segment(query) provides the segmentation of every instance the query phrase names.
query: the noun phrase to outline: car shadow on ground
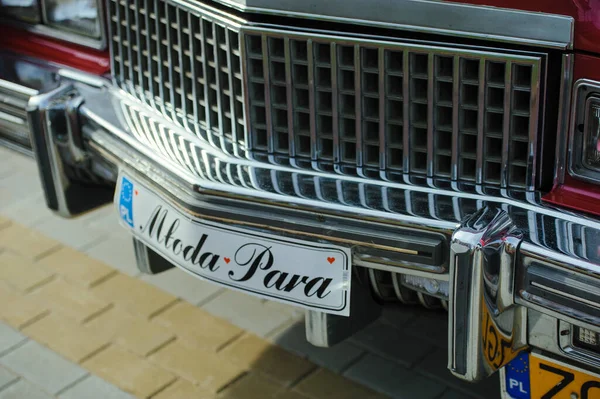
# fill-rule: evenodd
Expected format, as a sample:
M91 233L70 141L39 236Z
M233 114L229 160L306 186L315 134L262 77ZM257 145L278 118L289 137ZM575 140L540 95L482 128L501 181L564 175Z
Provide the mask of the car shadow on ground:
M500 387L498 375L476 384L463 382L452 375L447 368L447 330L448 316L446 311L431 311L417 307L393 305L385 308L382 317L352 337L330 348L317 348L306 341L304 322L299 322L272 337L274 342L288 351L314 362L318 369L323 368L330 370L337 376L342 376L357 383L357 387L363 386L385 395L376 397L385 397L419 399L447 399L470 398L493 399L500 398ZM316 397L339 398L364 398L366 393L362 391L351 394L348 390L335 386L337 380L311 377L313 371L292 385L303 393L310 393ZM265 353L252 364L252 369L261 370L266 366L261 363L272 361L272 354ZM312 387L303 379L312 379Z

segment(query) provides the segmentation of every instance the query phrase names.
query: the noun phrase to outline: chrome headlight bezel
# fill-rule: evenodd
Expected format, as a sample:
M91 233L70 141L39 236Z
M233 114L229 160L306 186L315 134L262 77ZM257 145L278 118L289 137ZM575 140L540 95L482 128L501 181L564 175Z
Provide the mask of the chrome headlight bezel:
M56 29L92 39L98 40L102 38L102 31L103 27L101 14L102 4L100 0L91 0L91 3L95 4L96 17L95 20L95 27L96 31L94 35L91 35L68 24L59 22L55 20L51 19L50 10L51 12L51 2L54 0L41 0L41 6L43 18L43 21L45 25ZM80 1L88 1L86 0L77 0ZM74 0L71 5L75 4Z
M36 23L27 22L8 16L0 16L0 23L29 31L36 34L61 40L86 47L98 50L103 50L107 49L106 24L104 5L102 0L94 0L98 11L99 31L99 37L92 37L67 28L57 26L53 23L49 23L46 13L46 7L45 0L37 0L40 11L40 21Z
M600 184L600 161L596 167L587 163L585 159L586 150L591 132L591 129L596 129L600 128L600 82L584 79L577 81L574 88L573 96L569 145L569 157L568 162L569 174L577 179L596 184ZM596 110L598 113L598 118L593 114Z
M42 14L40 0L32 0L31 2L32 4L28 7L22 6L9 5L3 4L3 0L0 0L0 10L3 10L9 18L14 18L24 23L31 23L36 24L42 22ZM21 16L17 13L15 11L19 9L26 9L28 8L32 9L29 11L35 11L36 14L34 18L29 18Z

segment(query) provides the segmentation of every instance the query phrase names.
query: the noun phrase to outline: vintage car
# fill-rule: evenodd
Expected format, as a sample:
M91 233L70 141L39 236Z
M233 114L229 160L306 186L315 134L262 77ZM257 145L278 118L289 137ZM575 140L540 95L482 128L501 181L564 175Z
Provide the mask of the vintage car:
M448 368L456 377L472 382L499 375L505 399L600 398L600 2L596 0L106 0L0 0L0 136L3 144L35 156L49 209L70 218L113 200L123 226L131 231L139 269L154 274L175 266L209 282L306 308L306 337L313 344L326 347L339 342L378 318L383 307L394 301L448 310Z

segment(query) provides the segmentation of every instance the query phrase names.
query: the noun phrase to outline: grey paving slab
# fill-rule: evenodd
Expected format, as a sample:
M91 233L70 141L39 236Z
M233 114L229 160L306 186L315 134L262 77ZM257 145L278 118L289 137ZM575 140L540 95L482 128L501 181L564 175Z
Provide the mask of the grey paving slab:
M8 385L13 382L19 379L19 376L4 367L0 366L0 390Z
M180 297L189 302L196 304L203 303L224 290L223 288L215 284L201 280L177 268L173 268L165 272L155 275L150 275L142 274L140 278L145 281L150 283L176 296Z
M119 224L117 214L112 203L110 203L87 213L77 217L76 220L83 223L85 225L111 234L123 229Z
M0 208L0 214L4 216L19 222L19 223L29 227L54 217L54 214L47 208L43 194L39 193L30 197L17 202L12 202L1 207Z
M447 348L448 344L448 337L447 333L448 329L448 316L446 311L431 311L424 309L420 309L421 311L407 326L403 328L404 332L417 338L421 338L428 341L431 344L440 348Z
M5 354L9 351L27 340L27 337L22 334L1 321L0 323L0 354Z
M0 179L0 206L2 207L19 202L31 197L38 196L42 193L41 186L35 175L30 175L20 172L15 173Z
M104 262L122 272L131 276L136 276L140 274L137 268L131 235L120 226L120 229L111 234L108 238L99 242L95 243L84 251L86 253L92 257Z
M373 354L369 354L361 359L347 370L344 374L347 377L397 399L436 399L446 390L446 386L424 377L396 363Z
M17 382L8 386L0 392L0 399L52 399L52 395L46 392L37 386L28 381L22 379Z
M352 342L370 352L397 362L409 367L415 364L421 360L435 349L428 342L416 337L409 336L397 329L381 321L376 321L354 335L351 339Z
M341 343L330 348L322 348L314 346L306 341L304 322L298 322L269 339L274 343L283 347L290 351L302 356L306 357L315 363L321 366L339 373L343 371L365 352L347 341Z
M399 305L391 304L384 307L379 321L402 330L410 325L418 316L424 312L424 310L416 306L397 304Z
M57 398L62 399L134 399L134 397L117 388L117 387L95 376L90 375L63 392Z
M463 395L471 395L483 399L495 399L500 398L500 386L498 376L493 376L481 382L474 384L465 382L453 376L447 368L447 349L438 348L417 364L414 369L421 374L434 379L456 390L463 392Z
M33 341L29 342L0 358L0 364L29 380L34 382L45 391L55 394L84 376L88 373L83 369L75 364L68 361L52 351Z
M465 394L462 392L451 389L448 389L438 399L465 399Z
M263 337L267 336L271 332L286 324L290 323L295 317L286 311L279 311L271 307L265 305L259 298L231 290L225 290L224 292L203 305L202 308L213 314L217 315L244 329Z
M80 223L75 219L65 219L58 216L55 216L33 226L34 229L46 235L72 247L78 249L83 249L106 238L108 233L84 225Z

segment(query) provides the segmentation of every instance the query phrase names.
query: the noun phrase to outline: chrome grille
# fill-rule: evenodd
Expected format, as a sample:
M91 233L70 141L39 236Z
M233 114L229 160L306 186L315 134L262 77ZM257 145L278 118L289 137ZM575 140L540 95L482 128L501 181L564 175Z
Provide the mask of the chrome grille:
M504 187L534 189L536 175L542 56L473 50L318 34L309 34L261 28L200 3L173 2L161 0L135 0L130 2L110 0L113 73L116 84L187 131L230 155L301 168L396 181L402 180L408 174Z
M533 185L539 85L539 58L387 43L275 32L245 35L248 68L251 145L253 150L288 157L296 165L371 177L407 173L509 187L529 188Z
M239 26L233 21L226 20L208 10L192 9L158 0L113 1L109 2L111 18L112 56L112 68L116 84L148 105L162 112L164 116L229 154L237 155L239 148L244 148L244 118L241 65L239 45Z

